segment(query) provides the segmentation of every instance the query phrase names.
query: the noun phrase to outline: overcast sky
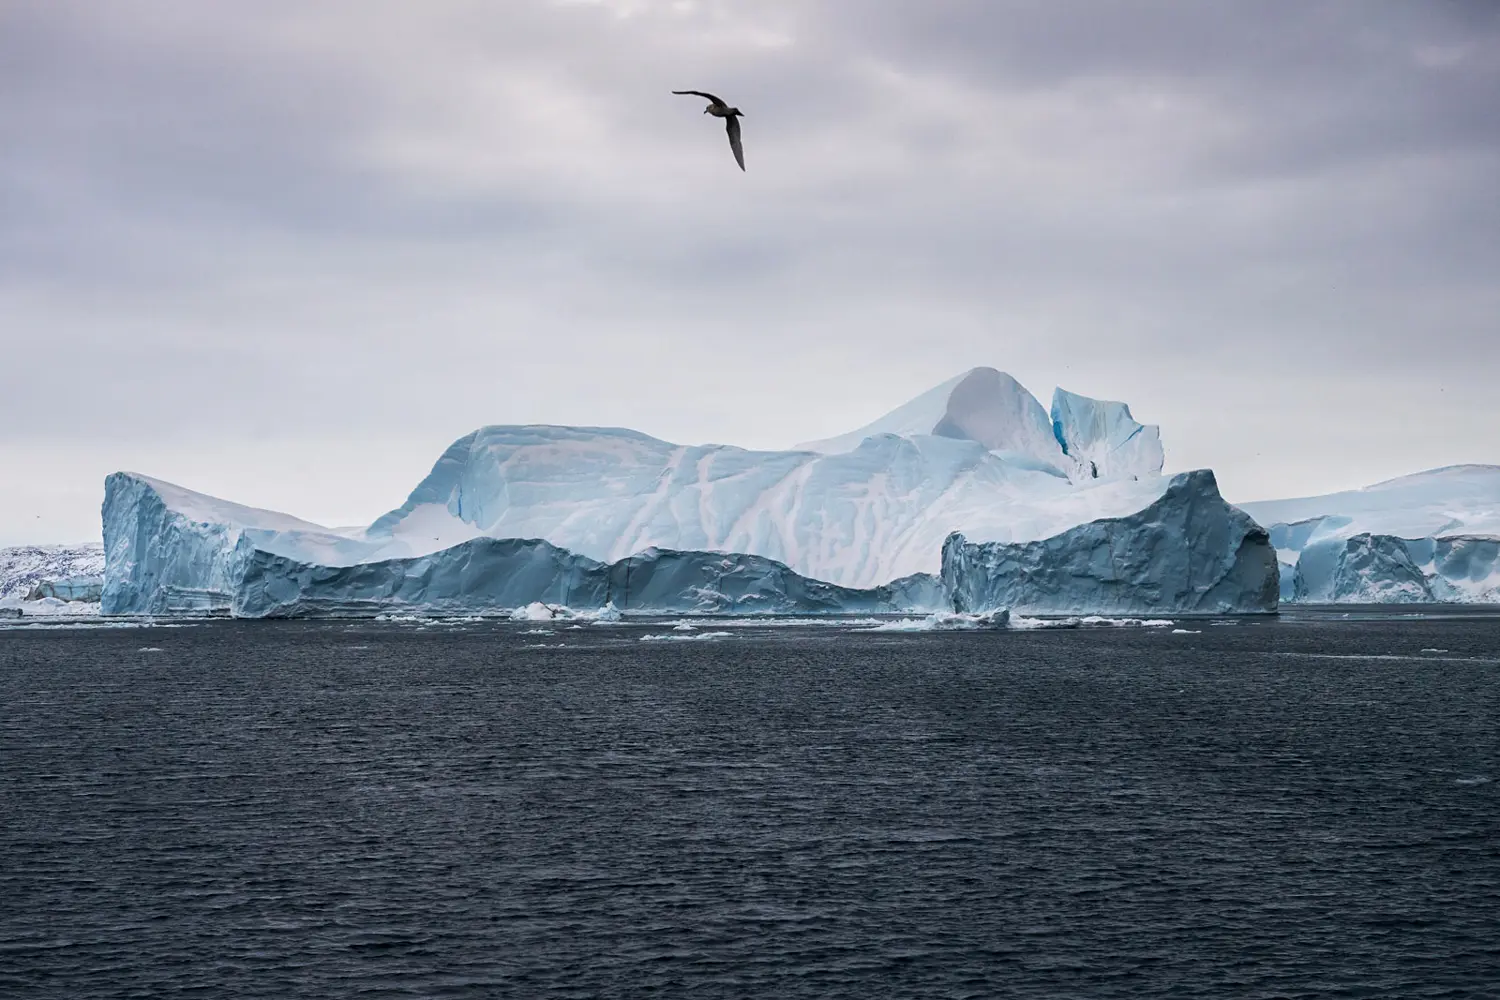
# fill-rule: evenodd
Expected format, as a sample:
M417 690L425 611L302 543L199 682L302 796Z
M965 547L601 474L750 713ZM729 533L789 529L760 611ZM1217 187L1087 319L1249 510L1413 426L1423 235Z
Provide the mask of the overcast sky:
M1227 496L1241 500L1332 491L1447 463L1500 461L1500 4L1490 0L732 0L0 0L0 544L97 538L103 475L121 467L331 524L363 523L400 502L450 441L485 422L627 425L670 440L772 447L848 431L965 368L1007 369L1046 402L1053 386L1129 402L1139 420L1160 424L1171 470L1212 466ZM747 174L735 168L721 129L682 88L713 90L743 109Z

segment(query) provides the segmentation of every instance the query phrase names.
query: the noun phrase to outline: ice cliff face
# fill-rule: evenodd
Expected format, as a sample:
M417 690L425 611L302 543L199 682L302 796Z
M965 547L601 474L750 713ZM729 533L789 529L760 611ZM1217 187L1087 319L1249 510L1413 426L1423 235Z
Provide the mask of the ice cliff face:
M238 505L133 473L115 473L106 478L103 517L105 568L101 602L105 614L162 614L178 612L227 610L250 557L258 547L288 548L313 557L336 549L344 539L322 527L282 514Z
M1281 591L1283 601L1376 603L1399 602L1500 602L1500 466L1464 465L1433 470L1380 483L1366 488L1323 496L1241 504L1242 508L1267 528L1281 564Z
M1149 506L1125 517L1096 520L1042 540L1020 543L974 542L956 533L945 542L942 555L942 577L958 611L979 612L1000 608L1032 613L1117 612L1208 613L1276 611L1278 600L1277 558L1265 530L1220 497L1212 472L1200 471L1173 476L1165 492Z
M572 606L713 613L885 612L946 606L946 597L935 577L913 577L868 590L843 588L802 577L781 564L756 556L652 550L606 565L538 540L479 538L427 556L332 568L299 563L261 551L253 552L232 602L231 613L241 617L288 617L369 614L403 608L445 613L475 613L539 602Z

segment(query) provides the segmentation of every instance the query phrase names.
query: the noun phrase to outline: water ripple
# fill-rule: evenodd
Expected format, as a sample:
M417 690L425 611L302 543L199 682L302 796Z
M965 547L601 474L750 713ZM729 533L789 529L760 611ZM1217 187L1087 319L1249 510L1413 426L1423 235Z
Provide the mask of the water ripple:
M777 636L743 625L730 642L641 642L630 626L587 634L576 648L531 649L528 628L481 622L461 632L374 625L216 622L151 636L150 657L129 630L7 631L0 644L0 996L152 996L1266 997L1494 995L1500 966L1500 730L1499 620L1207 628L1191 644L1146 629L863 636L830 628Z

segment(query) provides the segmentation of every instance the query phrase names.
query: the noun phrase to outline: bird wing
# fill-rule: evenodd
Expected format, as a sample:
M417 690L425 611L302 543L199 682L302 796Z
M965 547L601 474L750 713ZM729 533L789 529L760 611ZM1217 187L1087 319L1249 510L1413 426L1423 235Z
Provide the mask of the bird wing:
M691 95L703 97L708 100L717 107L723 108L727 108L726 102L714 95L704 92L692 90L687 90L683 91L673 91L672 94L683 95Z
M741 130L738 118L733 116L726 119L726 128L730 144L735 158L743 172L745 169L744 158L741 139Z

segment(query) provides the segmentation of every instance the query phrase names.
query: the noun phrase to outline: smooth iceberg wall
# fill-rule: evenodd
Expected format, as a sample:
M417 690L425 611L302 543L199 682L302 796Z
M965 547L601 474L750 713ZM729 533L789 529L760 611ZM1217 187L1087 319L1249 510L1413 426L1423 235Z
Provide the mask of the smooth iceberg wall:
M1130 516L1097 520L1040 541L1019 543L971 542L958 532L950 536L943 547L941 577L958 611L979 612L1002 608L1038 613L1269 613L1277 610L1279 589L1278 563L1267 532L1245 514L1221 499L1212 471L1203 470L1175 475L1158 501Z

